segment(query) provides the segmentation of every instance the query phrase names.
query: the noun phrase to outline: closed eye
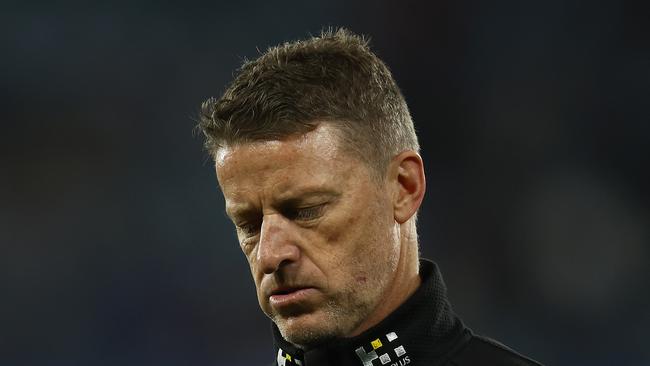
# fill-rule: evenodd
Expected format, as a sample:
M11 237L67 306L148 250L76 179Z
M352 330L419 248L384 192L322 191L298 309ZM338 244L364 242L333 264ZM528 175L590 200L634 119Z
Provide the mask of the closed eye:
M255 235L260 229L260 224L256 223L251 223L243 222L245 223L236 224L237 231L246 237L249 236Z
M326 204L317 205L308 207L289 209L284 214L287 218L291 220L304 221L308 221L316 219L322 216Z

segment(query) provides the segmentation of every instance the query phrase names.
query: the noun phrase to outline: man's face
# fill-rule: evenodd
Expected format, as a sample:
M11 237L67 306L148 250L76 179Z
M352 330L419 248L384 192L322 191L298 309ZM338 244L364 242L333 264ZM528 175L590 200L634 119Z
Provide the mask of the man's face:
M275 322L285 339L301 346L314 345L335 337L349 336L372 314L392 284L400 253L398 227L394 219L391 195L384 185L376 182L367 166L338 147L338 139L332 126L322 124L312 132L280 141L255 142L219 149L216 161L217 176L225 198L227 213L235 224L240 245L248 260L257 290L258 301L263 311Z

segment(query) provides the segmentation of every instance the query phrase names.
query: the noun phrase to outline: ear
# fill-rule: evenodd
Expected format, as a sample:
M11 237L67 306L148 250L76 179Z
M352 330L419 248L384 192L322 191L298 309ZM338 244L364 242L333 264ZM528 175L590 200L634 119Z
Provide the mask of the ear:
M390 185L394 188L393 193L393 200L394 218L397 223L402 224L409 220L416 213L420 206L424 197L426 185L423 162L421 156L414 151L404 151L395 157L391 162L388 171L388 177Z

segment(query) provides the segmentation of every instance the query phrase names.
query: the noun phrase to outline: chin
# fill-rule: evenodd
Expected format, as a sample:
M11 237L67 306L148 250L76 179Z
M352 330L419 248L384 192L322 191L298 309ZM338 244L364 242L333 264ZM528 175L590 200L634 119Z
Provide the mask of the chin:
M332 339L342 336L341 332L337 329L336 324L332 319L327 319L324 313L315 314L311 313L287 318L279 316L272 317L284 339L303 348L309 348L326 342Z

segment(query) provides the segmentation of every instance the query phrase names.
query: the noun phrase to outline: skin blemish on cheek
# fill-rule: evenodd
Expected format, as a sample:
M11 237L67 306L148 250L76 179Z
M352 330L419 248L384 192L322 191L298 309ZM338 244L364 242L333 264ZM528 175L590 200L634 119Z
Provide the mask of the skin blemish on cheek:
M365 276L356 276L355 279L357 283L363 283L367 282L367 277Z
M338 242L341 236L341 232L336 230L332 232L331 233L327 238L327 242L330 243L334 243Z

